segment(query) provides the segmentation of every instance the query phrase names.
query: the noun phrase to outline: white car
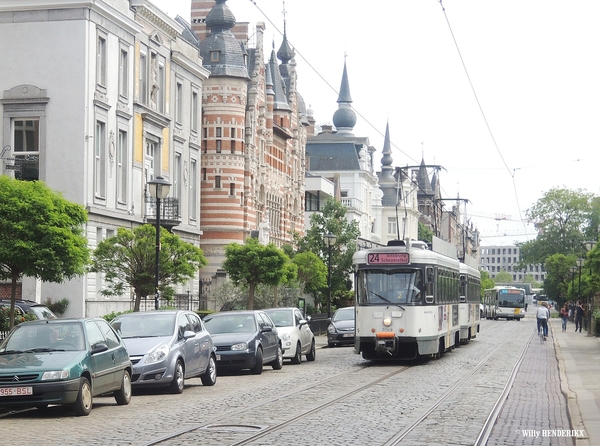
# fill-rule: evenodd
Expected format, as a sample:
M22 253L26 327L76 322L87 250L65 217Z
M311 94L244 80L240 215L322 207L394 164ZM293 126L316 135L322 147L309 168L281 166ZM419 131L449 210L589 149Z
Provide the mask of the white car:
M274 308L262 310L268 314L276 325L278 334L282 342L282 346L284 350L284 359L291 359L292 363L297 364L301 363L302 359L302 355L306 355L307 361L314 361L316 357L316 348L314 335L309 326L309 321L304 318L301 311L297 308L289 307L291 308Z

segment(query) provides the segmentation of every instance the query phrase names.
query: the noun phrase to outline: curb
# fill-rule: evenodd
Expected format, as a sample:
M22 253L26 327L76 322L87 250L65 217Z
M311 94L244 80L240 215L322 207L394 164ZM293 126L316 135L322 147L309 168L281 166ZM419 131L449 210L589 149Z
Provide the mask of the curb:
M585 427L577 400L577 394L569 388L568 379L566 372L566 369L560 346L555 335L554 325L552 328L552 335L556 358L558 363L560 382L561 392L565 397L567 401L567 412L572 429L585 430ZM588 437L575 437L575 446L590 446L590 442Z

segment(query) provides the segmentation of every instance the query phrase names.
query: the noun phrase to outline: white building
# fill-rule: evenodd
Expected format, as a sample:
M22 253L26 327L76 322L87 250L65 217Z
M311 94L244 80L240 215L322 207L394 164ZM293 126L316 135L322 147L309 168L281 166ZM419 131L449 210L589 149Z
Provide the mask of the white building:
M159 175L173 183L165 223L186 241L199 245L199 132L202 83L208 76L186 23L172 19L145 0L0 0L0 58L8 63L0 64L0 99L2 156L0 173L28 180L42 180L70 200L86 207L89 220L86 230L90 248L94 248L98 242L115 234L117 227L132 227L156 220L153 203L147 203L146 182ZM100 293L103 287L102 274L89 274L62 284L42 283L29 277L23 280L21 294L23 298L39 301L70 299L67 316L99 315L130 308L131 295L105 299ZM198 292L199 285L196 280L181 286L180 292Z

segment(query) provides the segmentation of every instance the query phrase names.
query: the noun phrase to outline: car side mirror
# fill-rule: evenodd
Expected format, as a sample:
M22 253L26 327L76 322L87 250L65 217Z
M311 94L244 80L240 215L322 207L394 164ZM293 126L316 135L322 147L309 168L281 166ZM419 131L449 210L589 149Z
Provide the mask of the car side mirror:
M263 326L262 328L261 326L261 331L264 332L272 332L273 330L273 328L269 326Z
M97 343L92 346L91 353L92 355L103 352L108 350L108 346L107 344L103 342L98 342L100 343Z
M186 330L183 335L183 338L186 339L194 338L196 335L196 333L195 332L190 330Z

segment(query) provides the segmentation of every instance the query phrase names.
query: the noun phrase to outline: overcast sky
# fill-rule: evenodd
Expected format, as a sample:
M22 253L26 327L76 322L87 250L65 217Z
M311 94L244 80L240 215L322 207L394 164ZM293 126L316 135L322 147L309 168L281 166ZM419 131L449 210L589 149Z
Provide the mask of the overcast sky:
M600 196L600 62L600 2L596 0L445 0L440 4L439 0L285 0L288 41L295 47L300 92L319 124L331 124L346 55L351 94L358 119L354 134L367 137L376 149L375 164L379 171L386 122L389 122L394 166L418 165L424 155L425 162L443 167L439 174L443 198L467 198L466 214L482 233L482 245L507 244L536 237L531 225L519 222L526 210L553 187L580 188ZM266 22L265 41L269 55L272 41L278 50L283 30L283 0L229 0L227 4L238 22ZM170 15L190 19L190 0L150 0Z

